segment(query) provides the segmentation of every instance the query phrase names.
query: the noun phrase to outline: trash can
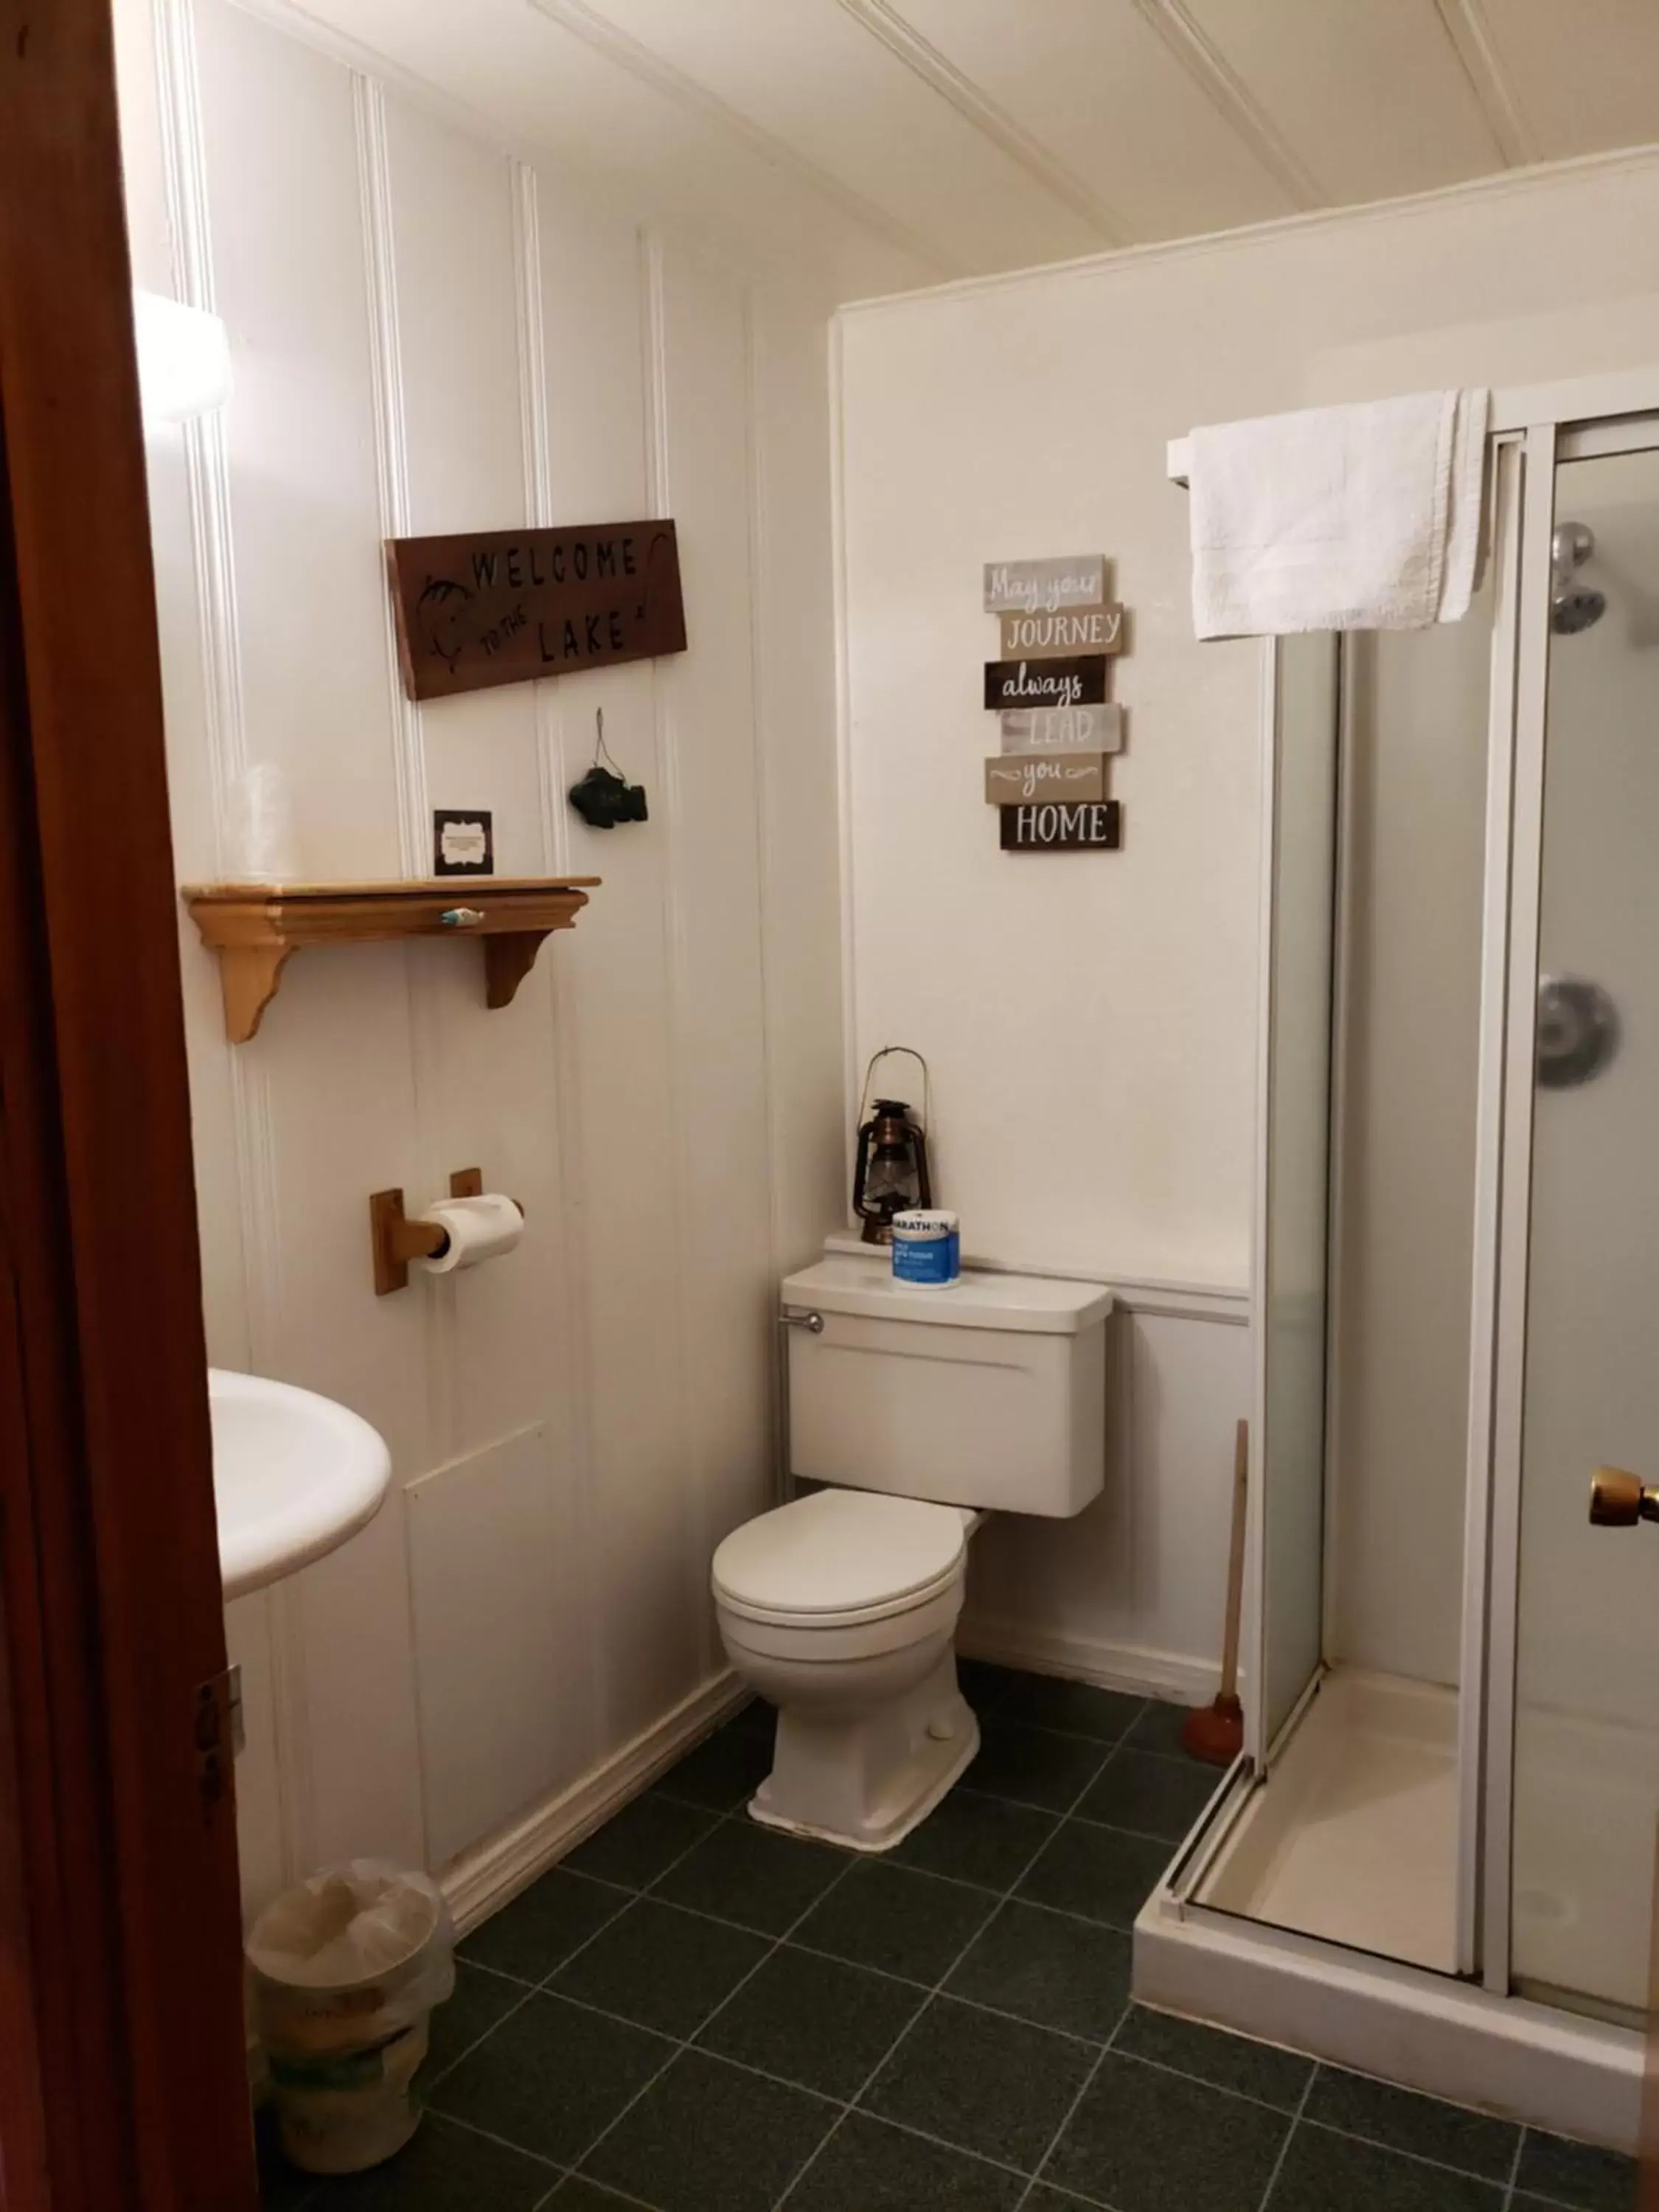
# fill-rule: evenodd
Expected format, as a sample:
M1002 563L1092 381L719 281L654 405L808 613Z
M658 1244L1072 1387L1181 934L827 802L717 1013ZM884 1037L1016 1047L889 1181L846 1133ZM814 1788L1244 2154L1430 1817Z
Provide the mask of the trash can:
M266 2056L283 2149L296 2166L318 2175L355 2172L388 2159L410 2139L420 2118L412 2078L427 2054L430 2013L454 1990L453 1932L441 1893L428 1877L366 1860L319 1873L275 1900L258 1919L245 1944L255 2024Z

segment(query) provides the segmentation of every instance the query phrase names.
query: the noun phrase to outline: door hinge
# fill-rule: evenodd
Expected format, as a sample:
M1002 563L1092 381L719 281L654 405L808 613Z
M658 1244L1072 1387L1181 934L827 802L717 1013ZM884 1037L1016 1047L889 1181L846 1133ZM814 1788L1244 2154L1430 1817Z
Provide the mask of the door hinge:
M245 1747L245 1734L240 1666L234 1663L222 1673L198 1686L195 1697L194 1737L198 1791L205 1804L215 1805L228 1796L230 1768L237 1753Z

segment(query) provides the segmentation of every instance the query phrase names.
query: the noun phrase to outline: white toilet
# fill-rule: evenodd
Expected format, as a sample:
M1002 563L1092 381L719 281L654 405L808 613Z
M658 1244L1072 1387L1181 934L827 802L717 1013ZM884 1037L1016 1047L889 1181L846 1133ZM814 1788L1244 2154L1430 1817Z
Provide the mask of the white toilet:
M734 1529L714 1553L711 1581L721 1634L734 1669L780 1711L773 1768L749 1808L759 1822L871 1852L890 1849L931 1811L974 1757L978 1726L957 1686L953 1632L963 1603L968 1539L989 1510L1067 1518L1082 1511L1104 1485L1107 1290L1094 1285L972 1270L946 1290L896 1284L886 1253L834 1254L783 1282L781 1298L788 1331L790 1470L798 1480L822 1486Z

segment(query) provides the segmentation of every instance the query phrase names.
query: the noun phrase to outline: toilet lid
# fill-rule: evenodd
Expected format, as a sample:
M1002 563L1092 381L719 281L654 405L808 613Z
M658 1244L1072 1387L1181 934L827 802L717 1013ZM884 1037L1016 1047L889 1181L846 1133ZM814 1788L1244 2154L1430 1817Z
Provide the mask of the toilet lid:
M919 1603L959 1573L965 1552L966 1521L956 1508L881 1494L830 1489L801 1498L737 1528L718 1547L712 1566L714 1594L738 1607L773 1614L819 1619L900 1609L907 1600Z

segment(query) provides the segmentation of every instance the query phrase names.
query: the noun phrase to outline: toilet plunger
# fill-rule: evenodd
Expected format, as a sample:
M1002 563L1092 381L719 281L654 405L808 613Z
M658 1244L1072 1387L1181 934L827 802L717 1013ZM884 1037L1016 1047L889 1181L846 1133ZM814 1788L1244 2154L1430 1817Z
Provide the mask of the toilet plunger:
M1237 1424L1231 1543L1220 1684L1212 1705L1192 1710L1182 1727L1180 1741L1189 1756L1217 1765L1229 1765L1241 1752L1243 1739L1243 1710L1236 1691L1243 1575L1248 1474L1248 1422L1241 1419Z

